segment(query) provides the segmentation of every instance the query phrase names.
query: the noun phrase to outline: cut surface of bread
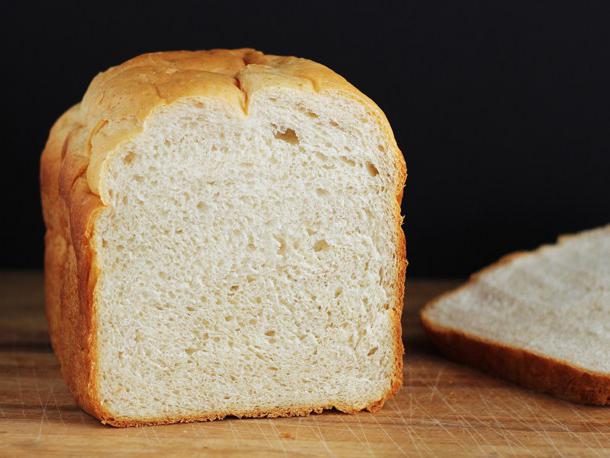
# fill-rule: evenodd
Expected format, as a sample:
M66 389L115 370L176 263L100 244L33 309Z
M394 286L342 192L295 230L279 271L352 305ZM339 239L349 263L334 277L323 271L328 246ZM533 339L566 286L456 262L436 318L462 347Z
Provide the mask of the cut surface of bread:
M81 406L104 422L119 426L217 419L226 416L271 416L302 415L333 407L346 412L377 409L400 386L402 375L401 311L406 260L400 205L406 172L404 162L382 111L339 76L323 66L304 59L269 56L249 49L228 51L154 53L136 58L97 76L81 103L70 110L55 124L42 159L43 203L47 228L45 265L47 314L53 346L67 382Z
M561 237L556 245L544 246L533 252L513 254L475 275L465 285L434 300L423 309L421 315L424 328L442 351L452 358L465 362L529 387L573 401L598 405L610 404L610 225L574 235Z

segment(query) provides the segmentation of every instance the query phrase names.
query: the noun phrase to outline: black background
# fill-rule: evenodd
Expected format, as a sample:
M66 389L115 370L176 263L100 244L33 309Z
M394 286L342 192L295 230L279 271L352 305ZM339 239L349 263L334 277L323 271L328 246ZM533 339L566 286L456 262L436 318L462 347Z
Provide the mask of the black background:
M1 219L0 268L38 268L42 267L43 235L38 183L39 156L52 123L62 112L80 99L93 75L140 53L157 50L255 47L269 53L304 56L330 66L375 100L387 114L410 169L403 206L411 275L463 276L506 253L553 240L558 234L610 223L610 10L608 2L507 1L327 2L183 2L166 0L162 2L16 2L2 6L2 99L0 178L5 205Z

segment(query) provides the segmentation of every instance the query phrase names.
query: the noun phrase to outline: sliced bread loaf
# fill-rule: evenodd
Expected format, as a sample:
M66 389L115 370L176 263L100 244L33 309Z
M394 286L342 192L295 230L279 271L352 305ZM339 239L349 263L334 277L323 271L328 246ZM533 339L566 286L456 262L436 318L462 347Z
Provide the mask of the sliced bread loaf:
M157 53L140 56L95 77L82 101L57 120L41 159L42 195L46 226L46 301L51 339L66 381L82 407L105 423L122 426L219 419L229 415L253 417L299 415L334 408L347 412L378 409L399 387L402 379L402 350L400 320L406 259L399 204L406 175L404 162L382 110L329 68L305 59L271 56L246 49Z
M422 322L430 337L447 356L472 365L530 388L542 391L573 401L598 405L610 404L610 226L573 235L561 237L556 245L542 247L534 252L513 254L475 275L463 286L438 298L426 306L421 313Z

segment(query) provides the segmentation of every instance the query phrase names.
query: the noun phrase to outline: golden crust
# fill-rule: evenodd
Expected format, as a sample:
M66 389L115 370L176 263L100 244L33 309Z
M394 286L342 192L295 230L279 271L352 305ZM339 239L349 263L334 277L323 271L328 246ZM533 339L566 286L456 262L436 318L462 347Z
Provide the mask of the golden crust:
M370 411L378 410L388 398L398 390L402 382L402 344L400 319L402 310L406 264L405 241L401 226L400 205L407 168L384 114L372 101L327 67L305 59L266 55L251 49L234 50L188 51L152 53L139 56L96 76L89 87L82 101L60 117L53 127L41 158L41 187L43 211L47 231L45 237L45 301L51 341L60 363L62 374L76 400L85 410L105 423L117 426L129 426L219 419L229 415L241 417L271 417L306 414L332 408L352 413L360 409L342 405L303 406L265 411L222 412L190 417L155 418L146 420L116 419L101 406L96 383L96 364L97 360L95 290L98 273L92 239L96 218L108 199L100 177L107 160L119 144L132 138L142 131L145 120L159 106L169 104L180 98L198 96L223 99L245 116L248 108L248 99L258 90L275 86L295 88L310 92L340 91L343 96L358 100L376 120L390 142L400 170L396 193L396 223L398 234L397 258L399 275L396 281L397 301L393 308L395 344L395 372L387 394L364 408Z
M203 415L198 415L174 417L161 417L142 420L122 419L116 419L110 416L101 419L102 423L117 427L145 426L158 425L177 423L189 423L201 421L211 421L223 419L229 416L240 418L273 418L297 416L307 416L312 413L320 413L325 410L336 409L344 413L355 414L362 410L347 405L337 404L329 404L318 406L295 406L287 408L277 408L266 410L247 410L207 413ZM373 412L378 411L383 405L384 400L380 400L364 409Z
M434 299L421 310L420 316L423 327L436 346L448 357L534 390L544 392L573 402L596 405L610 405L610 375L586 370L572 365L567 362L559 360L534 352L508 346L453 329L434 324L427 314L437 303L469 286L484 273L498 268L522 256L532 254L529 252L518 252L502 257L499 261L476 273L463 285ZM559 239L560 245L563 241L575 236L564 236ZM549 246L544 246L535 251L547 250Z

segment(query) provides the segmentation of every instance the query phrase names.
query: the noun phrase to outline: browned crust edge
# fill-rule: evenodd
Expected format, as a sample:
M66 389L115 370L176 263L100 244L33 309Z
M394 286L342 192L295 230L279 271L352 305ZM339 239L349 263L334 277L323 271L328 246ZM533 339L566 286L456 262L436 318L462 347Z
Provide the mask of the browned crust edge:
M482 370L533 390L546 393L573 402L594 405L610 405L610 375L586 370L545 355L495 342L454 329L434 324L425 313L442 300L470 286L484 273L500 267L519 257L532 254L532 252L517 252L505 256L495 263L472 275L468 281L456 289L443 294L426 304L420 312L421 322L427 334L440 351L449 358ZM566 240L574 236L561 236L559 242ZM546 250L549 246L543 246L534 251Z
M58 358L62 375L77 403L87 412L105 424L120 427L169 424L221 419L227 416L244 417L270 417L303 416L333 408L346 413L355 413L362 410L373 412L380 410L386 400L395 394L402 384L403 370L403 351L401 321L404 292L404 279L407 264L405 238L401 225L400 206L407 169L397 146L393 147L399 169L399 181L396 193L397 205L397 257L396 302L392 308L394 335L394 371L388 391L379 399L362 408L335 403L313 406L296 406L256 410L216 412L198 415L134 419L116 418L104 408L98 394L96 371L97 354L95 308L95 289L98 272L92 240L96 217L104 207L99 197L91 191L86 174L90 158L80 155L80 147L70 147L72 135L85 129L75 114L79 108L78 104L60 117L53 127L41 158L40 172L43 213L47 230L45 236L45 306L52 346ZM393 141L393 136L388 126L385 130Z
M203 421L211 421L223 419L227 417L244 418L276 418L296 416L307 416L313 413L317 414L321 413L325 410L335 409L343 413L355 414L363 410L367 410L374 412L380 409L383 403L376 408L371 406L376 405L375 403L361 409L339 404L328 404L316 406L303 406L281 407L267 409L245 410L230 411L181 416L170 416L136 420L132 419L114 418L110 415L100 419L102 423L116 427L151 426L178 423L189 423Z

